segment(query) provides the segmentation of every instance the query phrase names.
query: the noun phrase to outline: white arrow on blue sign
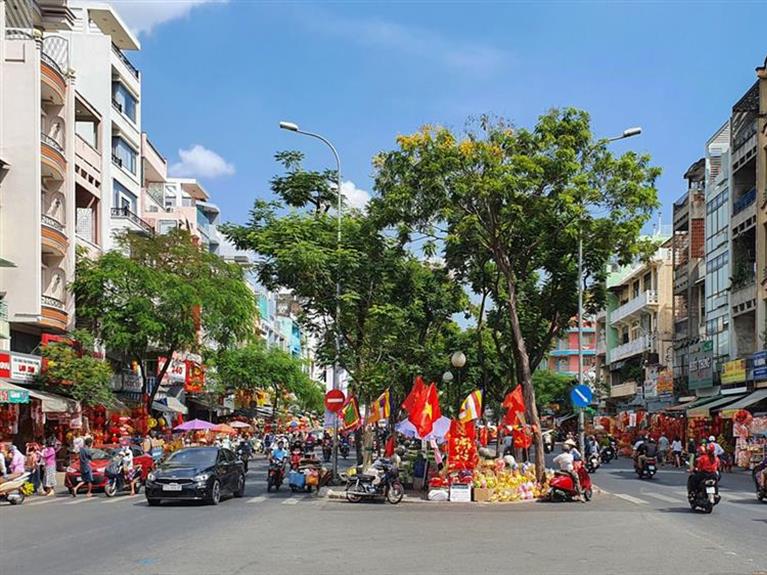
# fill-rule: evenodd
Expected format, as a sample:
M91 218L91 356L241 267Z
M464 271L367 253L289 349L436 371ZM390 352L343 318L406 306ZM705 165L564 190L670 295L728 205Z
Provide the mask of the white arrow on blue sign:
M572 389L570 396L572 403L575 407L585 408L591 403L593 396L592 390L586 385L578 385Z

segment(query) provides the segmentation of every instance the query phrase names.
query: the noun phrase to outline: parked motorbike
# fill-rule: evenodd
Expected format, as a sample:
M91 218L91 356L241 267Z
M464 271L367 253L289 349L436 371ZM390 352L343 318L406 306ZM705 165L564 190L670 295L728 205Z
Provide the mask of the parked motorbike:
M267 473L267 492L270 492L273 487L278 491L284 480L285 474L285 464L281 461L271 461Z
M136 465L130 473L130 477L126 477L122 464L114 466L110 463L105 470L107 481L104 487L104 492L107 497L113 497L119 492L126 491L130 491L130 486L131 482L135 482L135 493L139 494L142 486L141 477L142 465Z
M383 498L393 505L400 502L404 496L404 488L400 482L398 469L386 460L379 460L376 464L380 466L382 475L377 485L372 484L376 476L363 474L361 466L356 468L357 472L347 480L346 494L347 500L355 504L365 499L372 499Z
M561 471L557 471L550 482L550 488L547 497L548 501L573 501L578 494L576 488L575 483L572 477L569 473ZM590 501L593 495L591 479L585 467L579 461L575 465L575 470L578 476L585 501Z
M586 469L590 475L591 474L595 473L599 468L601 464L601 459L598 453L592 453L587 457L586 464Z
M350 447L348 442L342 442L339 447L339 451L342 457L345 459L349 456L350 451Z
M18 476L7 480L0 485L0 501L7 501L12 505L18 505L23 503L26 497L22 488L32 474L29 472L24 472Z
M601 462L604 464L609 464L612 460L616 458L616 454L615 450L611 445L607 445L601 449L600 454Z
M705 513L712 513L714 505L718 504L721 498L717 492L717 488L718 480L712 476L700 482L698 489L694 492L688 492L688 501L692 511L702 510Z
M640 480L646 478L650 479L656 474L657 470L657 459L654 457L647 457L644 461L644 465L640 467L639 463L635 461L635 470Z
M329 462L331 458L332 452L332 447L329 443L325 442L327 443L323 443L322 451L323 457L324 462Z

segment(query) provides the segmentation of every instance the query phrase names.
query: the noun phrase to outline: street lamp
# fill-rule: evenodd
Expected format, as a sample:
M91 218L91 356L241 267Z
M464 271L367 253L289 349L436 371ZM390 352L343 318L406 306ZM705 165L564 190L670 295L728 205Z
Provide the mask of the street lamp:
M583 252L582 229L579 229L578 246L578 384L583 385L583 279ZM621 135L605 138L604 142L613 142L642 134L642 127L632 127L624 130ZM584 422L584 412L581 408L578 419L579 441L579 447L582 454L585 452Z
M282 129L318 139L324 143L331 149L337 164L336 176L337 196L337 251L340 252L341 245L342 205L341 168L340 158L334 145L326 138L318 134L300 130L298 124L291 122L281 121L278 126ZM339 380L340 338L340 308L341 288L340 269L339 265L336 278L335 327L335 353L333 371L333 390L339 389ZM333 475L334 479L338 477L338 417L336 414L334 428L333 457Z
M445 384L449 384L453 381L454 377L451 371L445 371L442 376L442 380Z
M457 391L460 395L461 385L461 373L462 369L466 363L466 357L464 353L460 351L455 351L451 356L450 360L452 365L457 371ZM458 401L461 399L459 394Z

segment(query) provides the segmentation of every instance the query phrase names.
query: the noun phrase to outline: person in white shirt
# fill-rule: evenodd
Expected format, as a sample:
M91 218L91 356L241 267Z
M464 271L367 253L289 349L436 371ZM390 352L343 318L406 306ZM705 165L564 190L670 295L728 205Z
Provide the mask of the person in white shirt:
M132 478L134 467L133 454L130 445L125 445L122 449L121 453L122 459L122 469L125 480L130 486L131 490L131 495L135 495L135 482Z
M571 476L578 494L577 498L583 502L581 488L579 477L574 468L574 459L572 453L576 443L570 438L563 443L562 449L562 453L555 457L553 461L555 465L558 465L560 471L567 473Z
M725 450L720 446L716 440L716 439L713 435L708 438L708 442L709 444L713 444L715 447L715 456L717 457L721 457L725 452Z
M674 459L674 466L678 468L682 465L682 458L683 446L680 438L677 435L671 444L671 449Z

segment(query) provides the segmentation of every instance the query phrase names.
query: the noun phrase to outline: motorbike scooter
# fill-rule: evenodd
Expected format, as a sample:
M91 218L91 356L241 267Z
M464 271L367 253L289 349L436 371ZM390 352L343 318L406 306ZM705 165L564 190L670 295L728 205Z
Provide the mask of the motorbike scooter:
M104 492L107 497L113 497L119 492L126 491L130 491L131 482L136 483L134 488L136 494L140 493L142 485L141 476L142 465L135 465L127 478L122 465L118 465L113 468L111 462L104 471L108 478L104 488Z
M278 491L284 480L285 474L285 465L283 461L271 460L269 466L267 474L267 492L270 492L273 486Z
M767 458L765 458L760 465L756 466L752 471L752 476L755 484L757 499L761 502L767 502ZM762 473L763 480L760 486L757 473Z
M657 470L657 459L654 457L646 457L644 461L644 465L640 468L639 461L635 462L635 470L640 480L646 478L651 479L656 474Z
M350 447L348 441L343 440L340 444L339 449L341 455L345 460L349 455L350 451Z
M599 468L601 464L601 459L598 453L594 452L587 457L586 462L586 468L589 474L595 473Z
M356 473L350 476L347 481L346 494L347 500L356 504L364 499L377 499L384 498L391 504L398 504L404 498L404 488L399 479L399 469L392 465L390 461L381 458L375 465L379 465L382 475L378 483L374 485L375 476L363 474L361 466L356 468Z
M330 461L332 453L332 446L330 442L328 441L324 441L322 447L322 449L323 459L326 463Z
M561 471L557 471L550 482L550 488L547 497L548 501L574 501L576 496L578 495L574 481L572 477L569 473ZM585 501L590 501L593 495L591 479L587 471L581 462L576 462L574 467L578 476Z
M615 450L612 445L607 445L601 449L600 454L601 462L604 464L609 464L616 456Z
M701 481L695 492L688 492L688 501L692 511L702 510L705 513L711 513L714 506L718 504L721 498L717 492L717 486L718 480L714 474Z
M0 501L7 501L12 505L18 505L23 503L26 497L23 488L24 484L28 481L31 474L30 472L24 472L17 476L11 478L0 484Z

